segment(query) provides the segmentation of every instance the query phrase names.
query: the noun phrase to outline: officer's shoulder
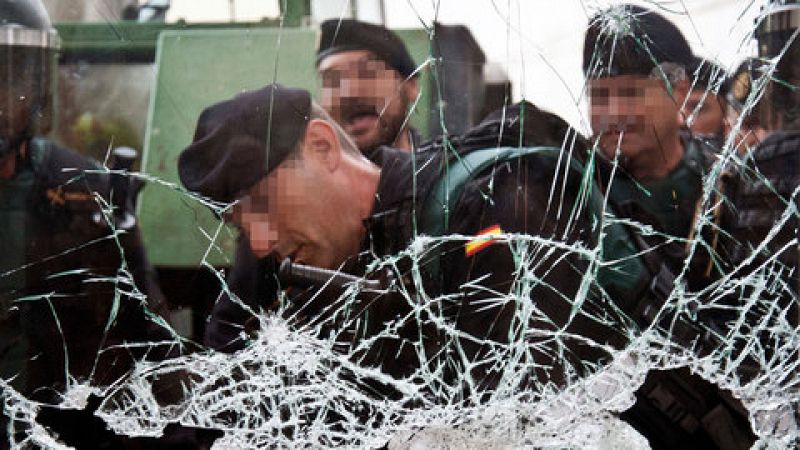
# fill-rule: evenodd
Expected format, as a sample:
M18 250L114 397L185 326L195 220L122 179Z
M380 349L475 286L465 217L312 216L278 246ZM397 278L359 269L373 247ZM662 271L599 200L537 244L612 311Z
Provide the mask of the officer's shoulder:
M65 147L43 138L35 138L30 143L30 158L39 187L54 206L60 205L74 211L95 211L98 207L96 195L109 199L110 193L110 179L107 173L98 162Z
M514 192L519 188L529 189L535 187L544 187L548 189L552 186L565 183L572 186L576 183L580 183L584 174L583 164L567 151L555 146L537 146L500 149L484 149L485 157L489 157L489 163L481 170L473 175L466 185L484 192L490 186L492 191L501 194L505 192ZM499 156L495 160L493 155L496 151Z
M37 174L44 179L47 184L58 185L70 185L76 181L86 179L95 184L99 183L102 185L101 177L102 166L96 161L47 139L41 138L36 138L31 141L30 151L34 169Z
M775 132L770 135L753 150L752 157L748 162L747 176L743 179L746 187L742 192L746 195L765 195L769 196L775 193L788 198L793 195L795 190L800 183L800 132ZM754 177L750 171L759 174Z

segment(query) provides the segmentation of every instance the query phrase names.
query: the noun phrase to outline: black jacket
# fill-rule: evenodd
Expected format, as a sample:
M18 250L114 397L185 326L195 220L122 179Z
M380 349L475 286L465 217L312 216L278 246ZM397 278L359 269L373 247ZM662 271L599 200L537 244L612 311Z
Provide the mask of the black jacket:
M166 305L142 246L138 228L113 231L114 219L102 211L101 205L111 199L108 174L95 173L101 167L89 159L40 138L29 142L26 159L20 159L16 178L0 181L0 241L8 244L0 259L0 317L4 336L0 358L4 377L19 372L15 382L17 388L42 400L57 399L54 394L64 388L70 378L102 385L113 381L127 372L134 360L147 354L151 358L167 356L167 350L144 346L126 348L122 345L171 339L171 335L158 326Z
M753 252L770 234L772 228L781 223L786 213L785 222L767 242L765 247L755 259L756 265L773 258L789 269L794 269L792 278L788 270L784 271L786 280L797 293L798 255L797 245L787 245L793 239L798 237L798 213L791 213L791 208L800 206L796 190L800 184L800 132L774 132L754 149L752 157L747 159L742 166L731 175L725 191L729 201L722 220L722 227L730 236L721 252L732 265L738 264L751 257Z

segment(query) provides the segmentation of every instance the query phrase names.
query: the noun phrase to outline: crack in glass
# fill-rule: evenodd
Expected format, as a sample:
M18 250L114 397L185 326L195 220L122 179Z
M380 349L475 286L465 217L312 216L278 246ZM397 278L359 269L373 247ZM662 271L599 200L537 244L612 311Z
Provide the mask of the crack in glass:
M133 232L122 228L108 192L92 191L96 223L107 230L95 239L0 273L8 280L32 266L68 258L87 247L109 244L120 259L119 266L96 272L92 266L75 266L46 275L49 281L78 277L82 286L110 289L108 309L93 319L101 327L99 349L83 379L74 378L69 352L82 350L66 341L57 291L13 297L14 306L33 305L50 313L57 330L48 332L61 356L64 385L46 400L21 394L12 377L0 380L11 448L69 448L55 431L40 423L43 410L80 410L95 401L95 416L119 436L161 438L169 425L219 432L213 448L309 447L339 446L365 448L647 448L648 442L624 417L652 373L683 370L714 387L731 404L739 404L755 438L752 448L791 448L799 444L800 390L797 269L798 234L785 238L788 228L797 227L799 186L786 186L753 163L756 149L736 137L750 134L747 116L762 104L783 55L762 59L736 117L703 175L690 235L678 236L615 210L610 194L627 172L622 146L626 131L622 129L609 163L609 184L598 187L595 171L602 153L600 139L591 139L585 149L576 144L576 130L561 137L542 216L555 216L564 226L550 235L495 232L488 238L479 233L430 236L416 223L413 238L402 251L388 255L366 254L366 275L358 282L317 286L305 302L330 299L314 317L306 317L292 290L279 292L274 308L257 308L228 288L225 270L209 261L210 255L222 253L217 238L233 234L223 223L202 231L206 250L197 266L209 274L224 295L255 318L239 326L244 348L231 354L214 350L179 334L136 284L122 239ZM623 8L605 9L605 2L582 1L587 18L602 10L602 37L614 40L631 36L656 64L652 82L665 84L674 101L684 107L687 126L697 125L705 103L720 93L727 68L707 60L694 71L679 72L660 64L651 48L660 44L632 32L640 17ZM505 250L514 264L503 289L485 283L490 274L466 281L456 292L436 292L425 277L428 264L441 253L483 242ZM683 248L668 286L650 287L664 290L664 302L643 313L620 301L620 288L606 283L674 247ZM750 242L723 226L722 209L738 213L727 188L734 179L775 198L773 216L765 218L767 233ZM184 202L209 209L221 219L237 204L219 203L142 171L98 167L69 178L66 186L82 183L86 178L118 176L181 195ZM479 311L502 310L510 314L502 339L484 339L462 328L448 311L465 298L473 299ZM411 370L398 377L381 370L369 356L385 340L394 340L404 336L396 357L408 358ZM154 338L106 340L130 310L143 310L142 326L156 329ZM436 149L452 156L448 171L465 164L457 150L465 141L446 135L445 100L437 97L443 135ZM509 37L522 32L511 16L519 3L492 1L486 8L504 19ZM432 17L412 1L409 5L432 41L440 2L436 0ZM684 2L645 2L669 18L689 13ZM441 61L431 54L416 70L430 72L435 86L442 87ZM127 355L128 370L105 377L107 355ZM611 250L621 232L639 236L625 254L614 254ZM676 94L681 78L702 96L693 105ZM502 176L492 172L481 195L492 203ZM579 274L560 286L551 276L564 264ZM392 302L393 314L375 320L371 303ZM543 295L566 306L567 312L559 316L536 299ZM615 63L596 53L589 72L604 70ZM655 198L650 185L636 183L631 189L642 197ZM500 143L512 112L509 105L501 111ZM599 88L588 82L577 95L582 102ZM654 389L644 395L657 403L669 400ZM741 55L750 56L743 43L732 42ZM743 13L761 4L738 2ZM523 133L527 112L516 115ZM441 96L441 89L432 88L431 97ZM711 274L697 285L697 275ZM689 420L684 410L675 420ZM414 183L425 166L415 169ZM534 63L521 48L522 58Z

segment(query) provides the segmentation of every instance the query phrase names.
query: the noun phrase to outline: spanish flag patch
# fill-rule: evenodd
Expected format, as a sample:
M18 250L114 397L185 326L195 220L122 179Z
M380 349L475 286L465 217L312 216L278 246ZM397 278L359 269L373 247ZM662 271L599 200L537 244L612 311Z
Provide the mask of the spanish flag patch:
M465 244L465 253L466 257L472 256L479 251L491 245L495 240L493 237L504 233L499 224L495 224L477 233L474 239L471 240Z

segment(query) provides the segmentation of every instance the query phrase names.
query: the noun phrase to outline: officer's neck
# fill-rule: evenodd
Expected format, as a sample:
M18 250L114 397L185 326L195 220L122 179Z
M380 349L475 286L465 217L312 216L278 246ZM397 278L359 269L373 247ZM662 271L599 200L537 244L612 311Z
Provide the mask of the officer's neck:
M373 164L369 164L360 168L359 173L362 180L355 191L360 207L360 213L362 224L364 219L370 216L374 207L374 204L377 193L381 175L381 170Z
M340 210L343 216L350 218L354 227L363 231L363 220L370 216L373 208L381 175L379 167L363 157L351 157L343 154L338 170L342 176L338 178L339 184L334 188L345 194L338 197L341 201Z

